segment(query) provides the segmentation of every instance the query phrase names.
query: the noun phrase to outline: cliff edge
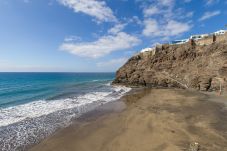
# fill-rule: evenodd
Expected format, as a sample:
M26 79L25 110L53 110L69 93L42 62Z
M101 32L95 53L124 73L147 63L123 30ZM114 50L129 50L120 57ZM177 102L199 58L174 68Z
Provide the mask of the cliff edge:
M190 88L199 90L206 91L218 90L227 88L227 40L217 42L207 45L193 45L188 43L180 45L162 45L159 49L158 47L153 51L146 52L140 53L136 55L129 59L125 65L124 65L117 71L115 81L114 79L113 84L118 84L122 85L135 86L160 87Z

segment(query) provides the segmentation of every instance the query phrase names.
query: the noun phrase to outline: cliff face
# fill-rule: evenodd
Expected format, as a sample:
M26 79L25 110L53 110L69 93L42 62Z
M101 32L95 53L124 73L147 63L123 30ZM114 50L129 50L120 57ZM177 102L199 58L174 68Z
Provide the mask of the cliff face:
M222 89L227 87L226 80L227 82L227 41L223 41L204 46L193 46L189 44L179 45L164 45L160 48L156 48L155 52L147 52L141 53L130 58L126 64L117 71L116 78L113 82L113 84L118 84L134 86L162 87L192 88L204 91L213 90L219 90L221 85Z

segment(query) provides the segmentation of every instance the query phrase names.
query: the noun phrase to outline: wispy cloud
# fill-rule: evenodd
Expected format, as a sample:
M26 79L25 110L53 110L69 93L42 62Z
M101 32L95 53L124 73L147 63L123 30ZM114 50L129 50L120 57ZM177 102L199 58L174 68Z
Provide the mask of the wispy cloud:
M160 10L155 6L151 6L149 7L144 9L143 12L145 17L146 17L158 14L160 13Z
M190 13L189 11L186 15L186 17L190 17L188 18L193 17L194 13L192 10Z
M175 36L183 33L189 30L192 27L189 24L175 21L173 20L168 21L167 24L159 24L156 20L150 19L146 20L144 22L145 27L143 31L143 35L153 37L161 36L159 37L171 36Z
M60 47L60 49L76 55L79 56L83 57L96 58L102 57L112 52L121 50L131 48L139 44L140 43L140 39L139 39L135 36L128 34L124 32L116 32L116 33L105 36L100 37L97 41L90 42L72 43L63 43Z
M142 25L143 24L141 20L138 16L133 16L129 18L123 18L124 22L126 22L126 24L131 24L138 25Z
M105 1L95 0L57 0L63 5L73 9L76 12L80 12L96 18L97 21L100 22L116 22L117 20L117 19L114 15L112 10L107 5Z
M204 0L206 4L207 5L211 5L219 2L219 0Z
M117 24L113 27L108 30L108 33L112 34L116 34L123 30L125 28L126 24L119 24L121 23Z
M102 57L112 52L121 50L131 48L139 44L140 43L140 39L135 36L126 33L122 31L128 23L120 23L116 17L113 14L112 10L106 5L105 1L99 0L59 0L62 4L68 7L73 8L75 12L81 12L96 18L97 22L114 22L115 25L107 31L107 35L99 37L98 40L90 42L76 42L74 41L74 37L69 37L65 39L63 44L60 47L61 50L66 51L75 55L83 57L96 58Z
M158 0L158 3L161 5L166 6L170 6L174 5L175 1L176 0Z
M143 35L149 37L163 37L167 38L170 36L176 36L188 31L191 29L192 25L187 22L183 21L185 18L189 18L193 16L193 12L185 12L185 10L181 8L175 8L175 0L152 0L151 3L145 3L147 4L142 6L144 6L143 13L145 18L143 22L144 26L144 28L142 32ZM186 14L183 18L181 14Z
M66 42L72 42L77 41L81 41L81 38L77 36L68 36L63 40Z
M201 18L200 17L199 21L203 21L218 15L221 14L221 11L217 10L218 11L206 12L205 12Z

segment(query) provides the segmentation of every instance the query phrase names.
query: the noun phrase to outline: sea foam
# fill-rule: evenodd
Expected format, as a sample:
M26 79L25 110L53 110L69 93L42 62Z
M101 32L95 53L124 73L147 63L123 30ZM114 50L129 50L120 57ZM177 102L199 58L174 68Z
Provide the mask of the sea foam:
M29 146L37 143L54 132L59 128L67 126L71 123L72 119L77 117L84 113L94 109L102 104L119 99L121 96L130 90L130 88L119 86L112 86L112 91L104 92L92 92L82 95L75 97L63 99L53 100L42 100L36 101L21 105L5 108L0 109L0 151L21 151L25 150Z

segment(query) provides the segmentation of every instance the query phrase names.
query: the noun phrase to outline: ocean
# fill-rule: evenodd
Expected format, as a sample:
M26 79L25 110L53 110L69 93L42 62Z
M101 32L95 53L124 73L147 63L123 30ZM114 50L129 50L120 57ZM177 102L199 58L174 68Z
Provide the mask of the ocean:
M0 73L0 151L24 151L30 146L39 142L59 129L68 126L76 118L85 113L92 110L105 103L117 100L127 92L130 91L130 88L119 86L112 86L111 83L116 73Z

